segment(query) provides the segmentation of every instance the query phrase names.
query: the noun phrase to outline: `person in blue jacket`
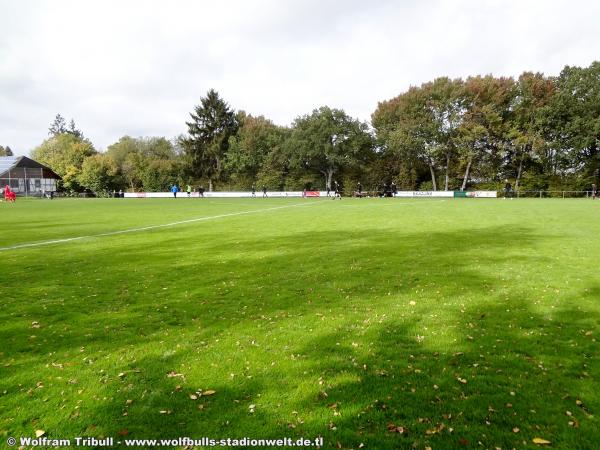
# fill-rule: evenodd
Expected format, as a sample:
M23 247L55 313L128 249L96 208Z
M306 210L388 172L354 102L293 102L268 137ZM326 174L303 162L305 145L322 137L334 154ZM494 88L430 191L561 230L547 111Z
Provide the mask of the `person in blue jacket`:
M171 191L173 194L174 198L178 197L177 196L177 193L179 190L178 186L175 184L173 184L172 188L171 186Z

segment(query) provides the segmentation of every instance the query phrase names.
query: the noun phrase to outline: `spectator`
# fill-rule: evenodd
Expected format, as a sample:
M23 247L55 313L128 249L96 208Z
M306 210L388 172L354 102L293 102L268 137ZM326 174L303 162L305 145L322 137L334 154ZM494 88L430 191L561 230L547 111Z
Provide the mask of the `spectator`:
M512 199L513 198L512 191L512 187L507 178L505 181L504 193L505 193L504 199L508 198Z

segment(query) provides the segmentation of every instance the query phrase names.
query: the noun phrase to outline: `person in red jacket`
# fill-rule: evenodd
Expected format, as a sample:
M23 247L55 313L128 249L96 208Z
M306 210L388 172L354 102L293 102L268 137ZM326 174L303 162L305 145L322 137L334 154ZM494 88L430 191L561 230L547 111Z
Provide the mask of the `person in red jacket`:
M16 194L9 189L11 188L7 185L6 185L4 190L4 194L5 200L13 202L16 200Z

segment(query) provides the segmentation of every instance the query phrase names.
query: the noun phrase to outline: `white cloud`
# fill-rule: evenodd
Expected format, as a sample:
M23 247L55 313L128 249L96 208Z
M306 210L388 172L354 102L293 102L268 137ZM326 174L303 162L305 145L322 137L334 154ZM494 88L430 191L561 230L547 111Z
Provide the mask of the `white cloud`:
M100 150L125 135L162 135L171 137L184 132L188 113L209 88L215 88L234 108L264 115L281 124L290 124L294 118L324 104L341 108L366 121L379 101L393 97L413 85L444 75L455 77L479 74L516 75L528 69L557 75L565 64L587 66L599 55L600 41L597 24L600 14L600 3L589 1L496 0L378 1L257 0L217 2L186 0L172 1L28 0L16 1L0 0L0 142L25 155L47 136L47 129L56 112L73 119Z

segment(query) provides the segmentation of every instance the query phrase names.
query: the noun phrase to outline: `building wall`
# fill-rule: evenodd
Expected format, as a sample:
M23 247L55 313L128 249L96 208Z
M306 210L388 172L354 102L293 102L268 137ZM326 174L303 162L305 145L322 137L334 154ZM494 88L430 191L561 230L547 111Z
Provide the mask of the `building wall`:
M12 190L18 194L25 195L41 195L43 191L49 192L52 191L56 191L56 179L40 178L0 178L0 188L3 189L8 184Z

